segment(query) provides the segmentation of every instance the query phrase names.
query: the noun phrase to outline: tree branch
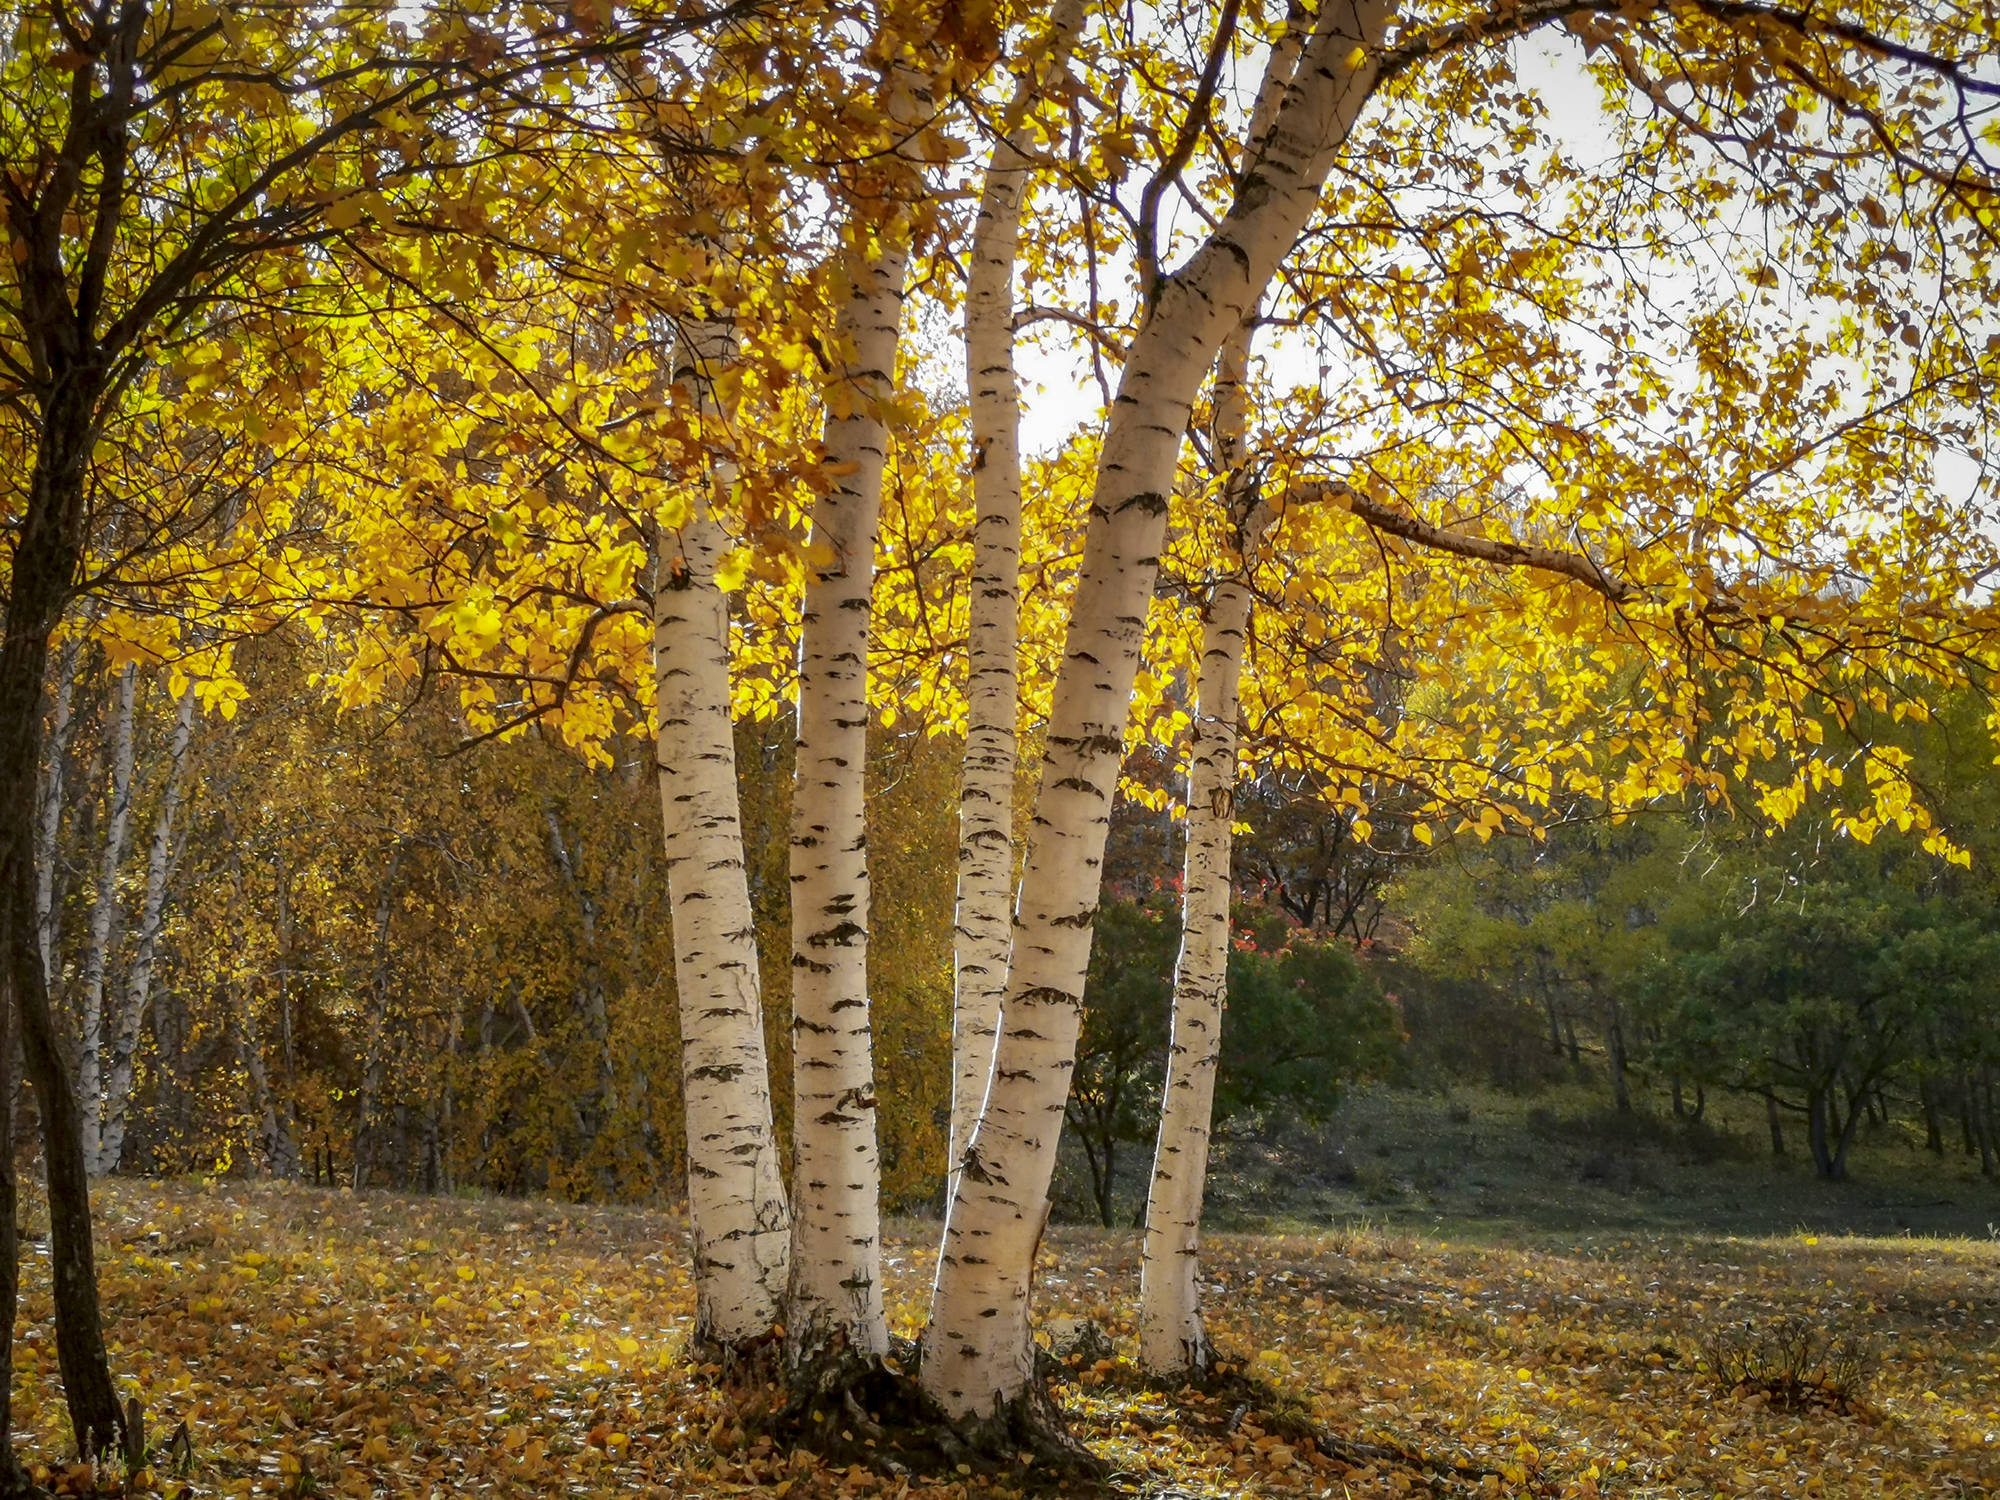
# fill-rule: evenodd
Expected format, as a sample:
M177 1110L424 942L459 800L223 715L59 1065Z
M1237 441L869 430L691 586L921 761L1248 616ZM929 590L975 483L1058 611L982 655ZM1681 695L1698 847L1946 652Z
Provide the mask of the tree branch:
M1320 482L1294 492L1299 500L1336 503L1376 530L1426 548L1504 566L1546 572L1578 581L1618 605L1640 596L1640 586L1610 574L1586 554L1536 545L1474 536L1448 530L1392 509L1340 482Z

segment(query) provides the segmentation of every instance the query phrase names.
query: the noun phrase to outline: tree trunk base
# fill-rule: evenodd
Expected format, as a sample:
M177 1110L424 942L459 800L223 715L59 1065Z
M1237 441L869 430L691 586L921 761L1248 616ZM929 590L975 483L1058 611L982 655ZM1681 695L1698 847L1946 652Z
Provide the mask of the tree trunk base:
M1020 1398L989 1417L968 1421L949 1418L919 1386L919 1347L910 1341L894 1340L889 1355L879 1357L841 1345L789 1358L777 1402L763 1414L746 1410L745 1421L781 1444L806 1450L833 1464L855 1464L896 1477L957 1477L963 1467L981 1475L1005 1477L1026 1489L1093 1488L1107 1481L1111 1470L1074 1435L1041 1370Z
M0 1456L0 1500L52 1500L48 1490L34 1482L25 1467L19 1463L10 1451Z

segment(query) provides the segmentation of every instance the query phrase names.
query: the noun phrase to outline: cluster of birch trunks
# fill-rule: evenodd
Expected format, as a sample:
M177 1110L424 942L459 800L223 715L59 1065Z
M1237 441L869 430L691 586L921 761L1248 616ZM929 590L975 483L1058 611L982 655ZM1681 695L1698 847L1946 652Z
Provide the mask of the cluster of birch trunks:
M991 157L971 247L964 334L973 427L976 520L958 902L950 1187L920 1378L927 1394L955 1419L986 1420L1025 1397L1034 1370L1028 1304L1077 1041L1099 875L1176 463L1197 394L1213 373L1216 449L1224 463L1242 461L1245 368L1264 287L1307 222L1338 148L1384 72L1388 3L1326 5L1270 51L1231 209L1180 269L1156 276L1108 418L1025 850L1014 850L1017 577L1021 527L1020 406L1013 354L1014 268L1031 159L1008 134L1066 55L1083 7L1063 0ZM885 1353L873 1075L865 972L869 892L863 783L869 608L891 387L909 242L892 210L860 242L837 338L855 399L824 428L829 483L815 515L800 640L791 849L795 1155L788 1192L776 1141L731 742L728 599L717 582L725 472L714 474L715 496L660 546L655 613L659 767L678 988L700 1336L725 1346L753 1343L781 1325L795 1369L831 1349ZM1226 576L1208 605L1191 760L1184 917L1169 1068L1145 1233L1142 1357L1155 1370L1184 1371L1208 1360L1197 1297L1196 1249L1226 960L1238 676L1250 596ZM720 316L687 339L676 375L712 402L732 336ZM1268 514L1248 478L1234 487L1239 558L1255 549Z

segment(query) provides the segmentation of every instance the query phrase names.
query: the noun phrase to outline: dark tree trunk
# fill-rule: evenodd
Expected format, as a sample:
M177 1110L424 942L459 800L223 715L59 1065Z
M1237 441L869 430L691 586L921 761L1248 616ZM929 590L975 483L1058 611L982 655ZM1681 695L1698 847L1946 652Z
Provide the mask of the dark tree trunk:
M1992 1071L1983 1071L1981 1097L1974 1100L1970 1106L1977 1131L1982 1174L1991 1177L1996 1175L1996 1123L1995 1092Z
M1107 1135L1104 1156L1104 1170L1099 1198L1100 1217L1103 1227L1109 1229L1115 1227L1115 1199L1116 1183L1115 1170L1116 1148L1115 1138Z
M1783 1158L1786 1154L1780 1109L1774 1092L1767 1088L1765 1095L1767 1110L1767 1120L1773 1157Z
M26 1488L13 1455L11 1439L11 1357L18 1302L17 1193L15 1166L14 1100L18 1091L17 1052L11 979L5 969L0 967L0 1493L12 1495Z
M1920 1095L1926 1126L1926 1149L1934 1155L1942 1155L1944 1151L1942 1132L1935 1084L1928 1076L1920 1080Z
M1701 1122L1705 1116L1706 1101L1705 1086L1697 1081L1695 1088L1695 1100L1691 1117L1694 1122Z
M1808 1144L1817 1174L1826 1180L1840 1180L1844 1174L1844 1161L1836 1154L1834 1142L1839 1132L1835 1116L1837 1108L1829 1085L1815 1084L1808 1098Z
M1673 1113L1676 1119L1685 1118L1686 1113L1681 1079L1678 1073L1671 1076L1670 1082Z
M1846 1161L1862 1115L1862 1102L1850 1096L1846 1120L1839 1133L1833 1154L1831 1177L1835 1180L1845 1180L1847 1175Z
M1631 1114L1632 1106L1627 1070L1627 1050L1621 1009L1615 996L1607 996L1604 1002L1607 1056L1615 1107L1619 1114Z
M99 381L71 373L54 381L45 396L36 459L16 540L0 657L0 953L23 1043L23 1057L42 1114L51 1222L51 1260L59 1360L67 1406L80 1447L87 1456L116 1445L125 1423L112 1381L100 1322L80 1105L53 1019L39 941L34 850L48 643L72 591L82 548L85 470L94 435L92 420ZM13 1262L17 1250L9 1228L0 1255Z

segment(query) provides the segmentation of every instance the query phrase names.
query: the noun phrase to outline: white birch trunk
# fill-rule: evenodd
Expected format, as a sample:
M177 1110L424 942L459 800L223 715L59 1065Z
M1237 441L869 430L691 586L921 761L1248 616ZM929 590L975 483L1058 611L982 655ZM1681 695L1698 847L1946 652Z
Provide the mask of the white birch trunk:
M1103 445L1074 610L1054 693L1035 819L1023 872L1002 1027L987 1096L950 1205L925 1343L922 1384L948 1414L965 1422L1004 1418L1027 1392L1033 1371L1027 1305L1075 1051L1103 851L1175 464L1194 396L1225 335L1246 316L1309 218L1331 160L1373 87L1390 0L1343 0L1322 10L1269 141L1248 165L1228 215L1183 269L1166 279L1128 354Z
M103 1005L109 956L118 926L119 905L118 878L126 851L131 811L137 686L136 665L128 665L120 675L112 728L113 758L111 798L89 937L80 984L80 1041L78 1071L79 1097L84 1117L84 1147L87 1171L94 1176L102 1172L98 1159L102 1099Z
M56 692L46 750L47 768L42 787L36 847L36 890L37 936L45 975L53 987L61 915L56 898L55 871L61 825L66 759L74 726L73 701L81 651L80 637L72 636L64 645L58 661Z
M1240 676L1253 599L1245 579L1270 516L1245 468L1249 361L1255 333L1257 303L1228 335L1218 356L1212 393L1214 449L1237 547L1238 570L1216 580L1205 615L1190 752L1183 887L1183 942L1177 959L1163 1108L1149 1190L1142 1257L1140 1363L1154 1374L1207 1374L1213 1352L1200 1316L1198 1248L1227 983ZM1268 135L1296 65L1300 37L1293 31L1275 47L1248 131L1253 148Z
M127 973L122 1005L115 1017L110 1039L110 1066L104 1081L101 1120L92 1151L90 1121L86 1125L86 1161L94 1176L115 1172L122 1156L138 1039L150 993L155 960L169 882L186 829L176 828L196 705L196 693L191 681L182 691L171 737L167 772L153 826L135 948Z
M987 172L971 246L965 317L965 341L973 458L974 554L969 584L967 723L961 795L954 956L953 1079L947 1180L954 1180L986 1092L1005 983L1011 921L1014 791L1017 763L1019 584L1022 494L1019 442L1020 400L1014 357L1015 276L1021 215L1033 165L1018 144L1019 121L1062 65L1082 21L1081 0L1063 0L1051 20L1047 62L1022 76Z
M773 1119L762 1018L761 979L745 865L730 705L728 604L715 572L729 541L703 496L680 531L660 536L653 598L658 765L682 1046L682 1071L697 1300L696 1343L738 1348L763 1338L777 1324L787 1271L790 1225ZM733 354L726 331L716 333L720 361Z
M823 1352L844 1347L871 1356L887 1352L879 1242L879 1166L867 972L867 930L870 896L866 835L867 670L873 580L888 433L881 409L893 394L908 243L903 224L883 224L875 255L854 248L853 292L838 321L837 343L846 356L824 431L825 458L834 477L814 507L810 548L819 561L806 577L800 634L796 754L790 837L794 1115L793 1245L786 1321L789 1356L797 1369ZM856 225L857 240L871 236L866 222Z
M1240 670L1252 599L1240 578L1225 578L1215 586L1206 615L1190 759L1183 902L1184 936L1176 967L1171 1035L1161 1121L1149 1191L1142 1263L1140 1353L1142 1367L1157 1373L1208 1372L1212 1356L1199 1313L1198 1243L1227 977ZM1245 564L1265 521L1260 506L1244 527Z

